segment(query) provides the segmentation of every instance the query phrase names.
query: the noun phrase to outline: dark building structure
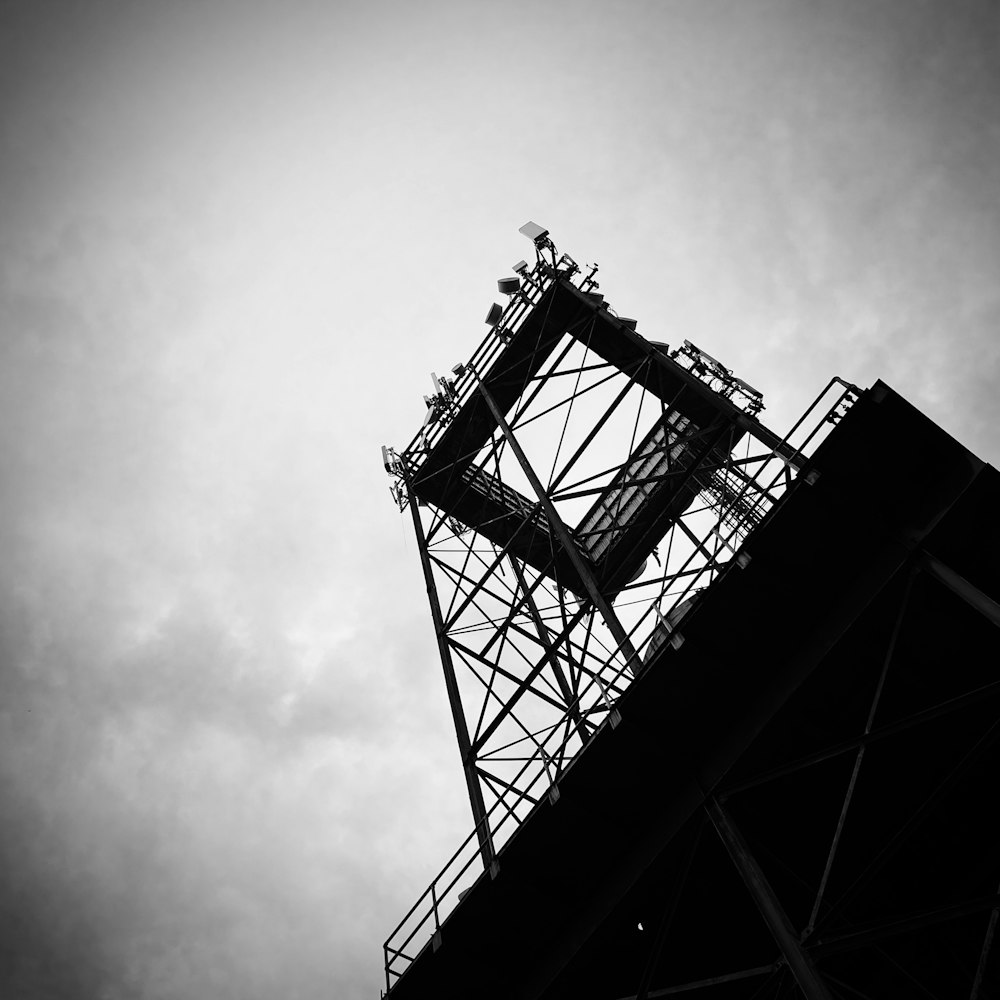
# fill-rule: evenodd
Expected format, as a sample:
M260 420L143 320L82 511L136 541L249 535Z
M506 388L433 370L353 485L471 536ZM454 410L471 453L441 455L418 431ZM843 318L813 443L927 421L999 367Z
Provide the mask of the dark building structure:
M637 1000L683 994L707 998L999 997L1000 977L994 944L1000 907L1000 826L997 814L1000 710L1000 477L880 381L864 391L835 378L788 435L778 435L761 423L762 396L699 347L651 343L604 301L594 277L556 250L544 229L528 223L537 261L499 284L510 300L489 313L490 332L471 358L435 384L424 426L404 451L383 450L395 497L415 528L475 829L385 943L386 988L391 997Z

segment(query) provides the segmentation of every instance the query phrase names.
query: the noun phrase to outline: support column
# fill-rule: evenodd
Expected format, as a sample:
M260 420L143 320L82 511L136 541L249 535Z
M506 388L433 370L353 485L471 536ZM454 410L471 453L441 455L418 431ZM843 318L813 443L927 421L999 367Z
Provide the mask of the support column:
M995 625L1000 626L1000 606L990 597L959 574L924 549L918 553L917 562L920 568L951 591Z
M797 983L807 1000L834 1000L816 970L808 953L802 945L791 922L737 827L715 797L711 795L704 805L710 818L789 966Z
M475 766L475 761L449 646L425 537L419 513L417 497L410 489L409 503L440 655L449 701L458 742L480 850L485 868L491 870L496 858L485 805Z

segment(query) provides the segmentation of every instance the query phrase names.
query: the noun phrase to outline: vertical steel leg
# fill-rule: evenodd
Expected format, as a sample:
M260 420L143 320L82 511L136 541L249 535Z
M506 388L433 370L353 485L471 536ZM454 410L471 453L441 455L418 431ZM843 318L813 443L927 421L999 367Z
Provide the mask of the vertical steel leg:
M716 798L712 796L706 801L706 809L710 818L786 960L797 983L807 1000L832 1000L832 996L820 977L773 890L749 849L741 834Z
M420 518L416 496L411 489L409 504L419 551L450 705L454 723L481 854L485 868L490 870L495 860L495 852L488 824L487 812L475 766L475 761L451 655L423 528Z
M994 908L991 912L979 960L970 995L970 1000L979 1000L982 985L992 948L995 931L1000 913L1000 909Z

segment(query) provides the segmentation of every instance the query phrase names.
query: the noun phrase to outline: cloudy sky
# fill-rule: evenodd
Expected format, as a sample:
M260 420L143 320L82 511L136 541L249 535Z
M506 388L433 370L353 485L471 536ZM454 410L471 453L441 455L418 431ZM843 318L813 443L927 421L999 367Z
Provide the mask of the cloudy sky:
M644 0L509 3L326 0L0 0L0 993L15 1000L249 1000L378 997L382 940L471 827L413 541L389 498L378 445L404 445L420 423L431 370L443 371L472 352L498 278L531 249L516 230L529 217L548 227L561 250L601 265L601 290L653 340L692 340L765 392L767 422L783 432L833 373L866 386L880 376L985 459L1000 460L1000 15L991 0Z

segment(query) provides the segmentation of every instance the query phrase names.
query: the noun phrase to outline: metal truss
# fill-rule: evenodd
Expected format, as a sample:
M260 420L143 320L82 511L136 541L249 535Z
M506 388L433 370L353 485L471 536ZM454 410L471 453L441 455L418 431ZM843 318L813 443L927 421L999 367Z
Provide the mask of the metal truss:
M677 995L864 1000L893 995L979 999L995 996L1000 980L994 957L1000 909L1000 854L982 822L994 814L981 800L995 778L1000 719L997 713L1000 684L988 662L964 667L959 678L949 676L947 664L939 678L915 680L913 658L927 641L927 609L938 608L947 591L973 613L955 619L982 642L1000 622L1000 605L925 549L918 549L896 579L892 593L898 601L882 657L872 659L867 706L841 740L724 784L707 796L703 810L689 824L690 843L676 877L661 900L660 918L637 976L638 991L615 1000L646 1000ZM677 977L672 929L690 915L685 909L692 898L706 895L706 884L691 874L714 829L772 939L772 959L739 968L723 968L708 976ZM799 831L794 854L775 841L774 832L796 819L794 806L785 814L770 811L793 787L810 787L831 800L815 836ZM929 746L927 777L911 781L905 793L895 787L916 746ZM836 782L822 769L841 762ZM719 987L744 984L745 991L718 993ZM717 874L710 887L724 906ZM765 810L771 813L766 824L751 818ZM802 868L803 856L817 861L811 871ZM955 851L956 844L968 849L968 858ZM914 607L915 588L924 596Z
M474 830L385 943L387 990L430 938L436 946L444 917L477 878L497 876L502 847L542 802L558 800L560 779L601 727L618 725L617 701L637 676L654 666L660 649L683 643L683 620L712 582L749 561L741 547L794 485L812 481L808 456L858 393L853 386L834 379L789 433L781 438L759 423L760 394L691 344L673 353L638 336L634 322L615 316L596 290L595 267L586 273L542 237L534 269L520 268L520 287L503 311L491 311L492 330L469 360L435 383L424 424L405 451L382 451L394 498L413 523L474 821Z

